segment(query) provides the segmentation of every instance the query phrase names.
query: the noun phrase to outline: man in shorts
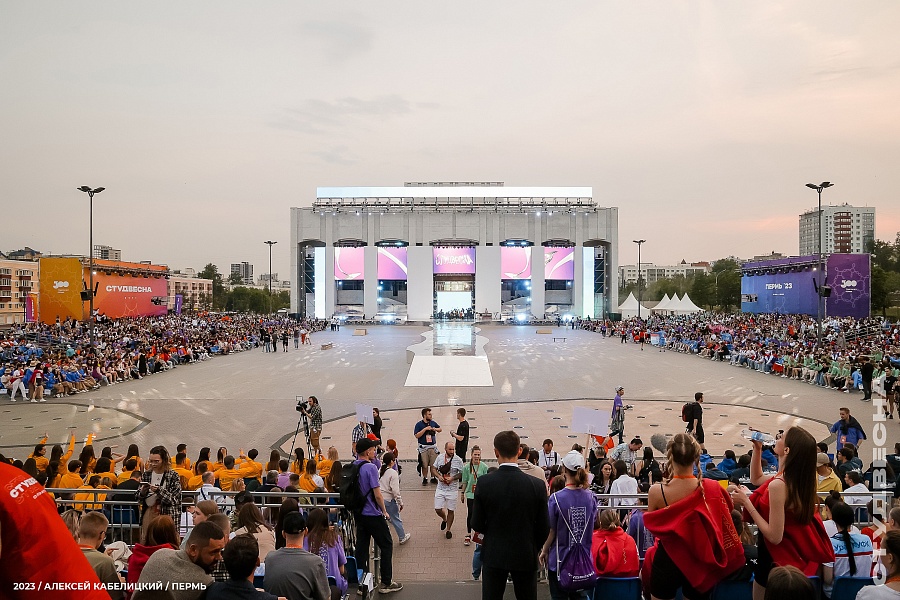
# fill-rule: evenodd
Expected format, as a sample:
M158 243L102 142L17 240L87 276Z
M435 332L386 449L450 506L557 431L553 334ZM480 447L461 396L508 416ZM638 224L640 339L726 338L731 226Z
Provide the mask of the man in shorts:
M446 530L445 535L447 539L453 538L451 530L458 499L458 482L461 478L463 464L459 456L455 455L455 446L452 441L445 444L445 453L437 457L431 469L433 477L437 478L438 482L435 494L434 506L437 514L442 520L440 530Z

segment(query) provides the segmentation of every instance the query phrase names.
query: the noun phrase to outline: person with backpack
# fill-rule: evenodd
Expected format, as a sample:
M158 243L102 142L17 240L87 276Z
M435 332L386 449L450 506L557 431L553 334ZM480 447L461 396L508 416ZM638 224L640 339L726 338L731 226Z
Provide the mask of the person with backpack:
M370 542L373 538L380 551L380 570L381 582L378 589L379 593L385 594L400 591L403 587L401 583L392 580L392 564L393 542L388 525L390 517L381 492L379 478L380 463L375 459L377 443L367 438L361 438L356 444L357 459L342 474L339 496L341 504L354 514L357 541L355 552L357 568L361 568L365 574L369 568L369 552ZM361 585L359 593L365 595L366 589Z
M696 392L694 396L695 402L683 404L682 413L682 420L687 423L685 432L691 434L697 441L700 445L703 452L705 452L705 437L702 422L703 409L702 406L704 399L702 392Z
M593 494L588 488L588 478L583 455L573 449L561 459L566 487L550 496L548 503L550 530L539 557L541 564L547 568L550 593L552 600L587 600L589 591L595 585L597 577L591 553L593 527L597 512L597 502Z

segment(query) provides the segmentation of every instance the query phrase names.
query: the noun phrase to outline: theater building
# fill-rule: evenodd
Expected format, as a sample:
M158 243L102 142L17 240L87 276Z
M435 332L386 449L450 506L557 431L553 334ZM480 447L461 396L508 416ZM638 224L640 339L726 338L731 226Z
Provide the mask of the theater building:
M437 315L464 312L489 315L495 320L516 315L602 317L617 305L618 250L617 207L598 207L590 187L508 187L499 182L408 183L397 187L319 187L312 207L291 208L291 312L323 318L339 315L393 320L430 321Z

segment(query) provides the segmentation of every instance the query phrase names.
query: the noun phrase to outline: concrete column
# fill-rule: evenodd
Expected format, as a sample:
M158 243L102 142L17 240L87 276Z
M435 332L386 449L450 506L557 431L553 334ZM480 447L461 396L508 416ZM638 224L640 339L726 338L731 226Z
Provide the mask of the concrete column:
M367 318L372 318L380 309L377 300L379 296L377 273L377 247L369 245L364 248L364 313Z
M412 321L431 321L433 312L434 287L432 247L428 246L409 246L408 251L408 279L407 283L408 319Z
M477 246L476 252L475 297L475 304L474 308L476 312L488 311L492 313L501 312L501 283L500 246Z

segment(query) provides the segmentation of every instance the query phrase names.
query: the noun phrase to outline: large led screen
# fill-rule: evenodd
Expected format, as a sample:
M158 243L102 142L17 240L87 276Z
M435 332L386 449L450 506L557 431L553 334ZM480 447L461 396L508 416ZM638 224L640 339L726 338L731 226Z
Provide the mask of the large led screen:
M870 316L870 285L871 281L870 258L869 254L834 254L828 257L827 266L827 283L831 286L832 292L830 297L826 301L826 312L828 316L866 318Z
M545 275L545 280L574 280L574 247L549 247L544 249Z
M165 278L123 276L113 275L99 272L94 277L94 283L99 284L94 306L99 313L111 318L138 316L159 316L167 314L168 282Z
M475 247L433 247L433 274L475 274Z
M531 278L531 265L532 247L501 247L500 251L501 265L501 279L514 280Z
M57 317L63 322L68 316L78 321L84 318L84 303L80 294L83 288L83 266L78 258L41 258L39 265L39 320L45 323L54 323Z
M377 276L379 280L407 280L408 273L407 258L408 253L406 247L379 247L377 250Z
M757 275L745 275L741 280L742 311L753 313L793 313L814 315L817 311L816 296L812 278L817 276L816 272L806 270L798 272L767 272Z
M334 247L334 275L336 280L359 280L364 278L364 247Z

